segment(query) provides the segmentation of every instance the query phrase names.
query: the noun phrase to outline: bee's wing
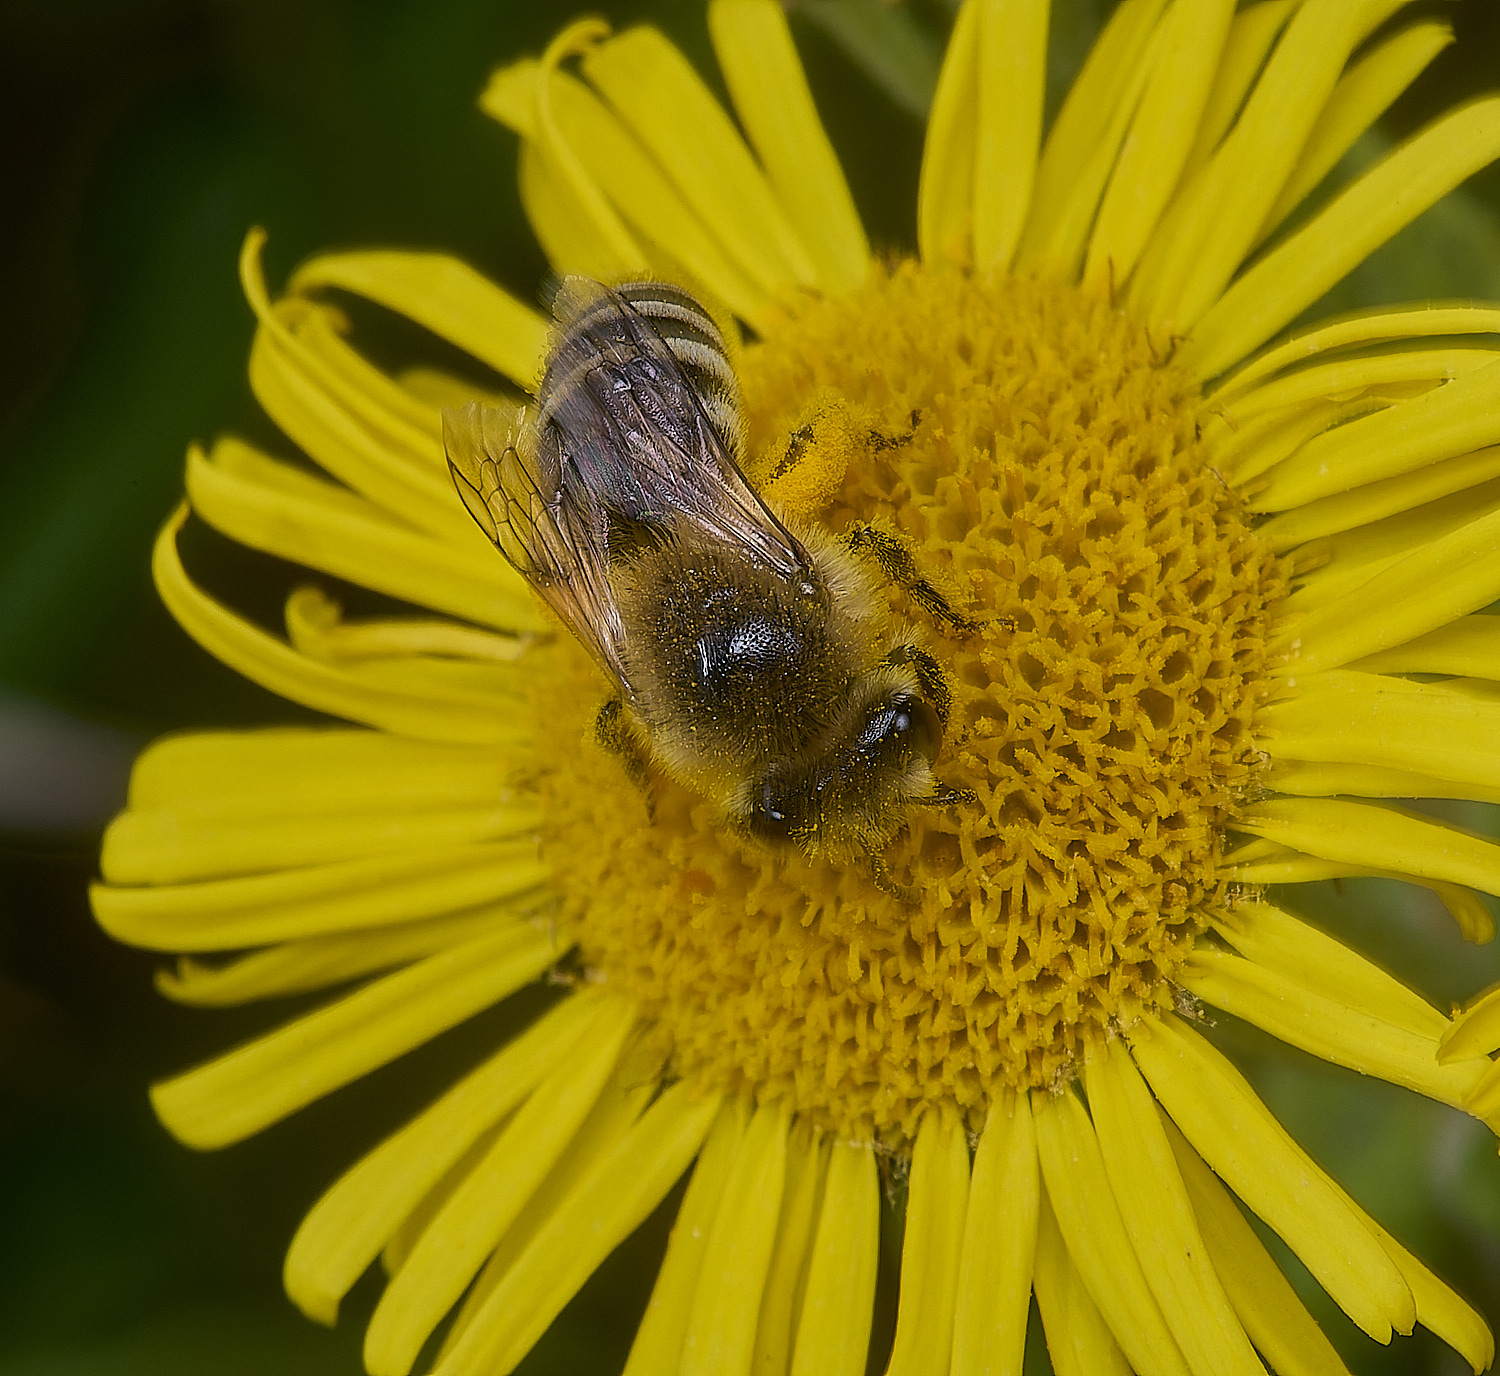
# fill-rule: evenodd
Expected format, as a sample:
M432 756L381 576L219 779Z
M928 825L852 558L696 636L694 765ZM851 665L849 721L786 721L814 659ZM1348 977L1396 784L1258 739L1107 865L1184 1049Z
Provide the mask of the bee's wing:
M520 446L524 413L470 402L465 408L443 412L444 445L455 484L471 515L508 560L540 594L613 679L630 692L621 659L623 628L608 576L608 524L602 511L570 492L542 482L533 464L522 458Z
M536 427L542 472L556 472L559 485L620 519L660 528L678 540L690 534L703 544L733 546L787 578L806 575L811 565L806 551L753 491L736 461L743 446L743 421L736 380L718 324L691 295L667 283L638 281L610 288L578 278L567 280L557 302L562 325L540 393Z

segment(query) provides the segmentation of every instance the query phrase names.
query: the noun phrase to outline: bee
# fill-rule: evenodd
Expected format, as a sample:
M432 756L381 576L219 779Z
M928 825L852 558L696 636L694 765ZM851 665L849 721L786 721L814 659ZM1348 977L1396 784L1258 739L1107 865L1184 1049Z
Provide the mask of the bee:
M820 527L795 523L757 494L743 474L745 422L724 332L693 295L662 281L631 281L614 286L569 277L554 298L557 326L534 409L521 417L476 404L444 414L445 449L459 494L482 529L589 652L617 691L597 714L596 735L651 799L652 768L717 803L731 827L745 837L842 862L867 855L879 884L898 893L881 857L914 805L949 805L973 796L940 787L933 773L950 707L951 695L938 663L910 635L895 632L860 559L870 554L924 606L956 627L971 627L918 572L907 546L888 533L857 524L838 540Z

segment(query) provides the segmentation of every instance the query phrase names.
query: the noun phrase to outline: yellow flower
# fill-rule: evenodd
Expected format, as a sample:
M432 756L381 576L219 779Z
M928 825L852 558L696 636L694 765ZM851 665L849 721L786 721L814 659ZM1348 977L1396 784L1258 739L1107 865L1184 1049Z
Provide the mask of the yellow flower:
M542 57L497 72L481 104L521 135L520 196L555 268L610 279L649 273L698 285L740 318L751 477L831 530L863 518L904 534L923 569L980 622L973 632L934 624L895 586L887 596L946 666L955 700L938 774L973 800L915 812L883 858L914 903L878 888L869 867L766 854L726 834L713 804L660 781L655 816L589 728L607 686L470 522L445 472L438 411L475 390L429 369L388 376L350 348L329 291L360 295L433 331L494 370L511 405L538 380L548 329L539 315L449 257L403 252L341 252L309 261L271 301L250 238L242 275L259 322L249 377L269 416L330 478L228 438L188 454L190 511L234 540L436 613L351 621L315 586L290 597L282 640L207 595L178 560L185 504L157 542L155 579L172 614L214 655L277 693L360 726L191 735L152 746L106 839L97 916L121 941L186 955L159 982L169 997L214 1006L363 982L262 1038L155 1088L157 1112L184 1142L212 1148L252 1134L552 972L556 997L533 1024L361 1161L315 1205L290 1248L285 1281L296 1304L323 1322L377 1256L390 1274L365 1343L371 1373L406 1374L451 1312L432 1365L443 1376L510 1372L599 1263L693 1169L628 1372L863 1373L876 1275L880 1179L909 1176L892 1373L1019 1372L1033 1290L1058 1372L1248 1373L1344 1370L1237 1205L1261 1217L1359 1326L1382 1343L1423 1323L1482 1371L1494 1355L1487 1325L1300 1150L1201 1028L1217 1008L1306 1051L1500 1123L1494 996L1459 1022L1262 894L1263 885L1380 874L1435 890L1471 940L1494 933L1481 892L1500 893L1500 846L1390 798L1500 799L1500 622L1480 614L1500 593L1500 307L1391 307L1270 341L1378 245L1500 151L1500 99L1455 110L1307 213L1308 194L1451 35L1436 21L1381 31L1402 0L1123 0L1043 142L1046 0L965 0L927 127L915 261L874 262L774 0L711 0L709 26L739 128L660 33L575 24Z

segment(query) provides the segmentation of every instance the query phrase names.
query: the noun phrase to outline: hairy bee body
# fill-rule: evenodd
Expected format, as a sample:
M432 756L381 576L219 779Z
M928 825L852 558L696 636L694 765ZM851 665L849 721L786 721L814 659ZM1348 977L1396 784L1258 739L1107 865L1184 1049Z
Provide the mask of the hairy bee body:
M879 853L916 802L935 799L932 761L939 746L947 696L927 656L893 631L858 559L824 531L795 528L751 490L742 473L743 420L725 339L712 317L687 293L661 282L635 282L613 287L569 278L554 305L560 322L532 416L519 424L478 406L445 415L445 441L459 491L484 530L593 655L620 692L626 726L611 742L625 752L633 739L657 769L716 802L741 833L840 858Z

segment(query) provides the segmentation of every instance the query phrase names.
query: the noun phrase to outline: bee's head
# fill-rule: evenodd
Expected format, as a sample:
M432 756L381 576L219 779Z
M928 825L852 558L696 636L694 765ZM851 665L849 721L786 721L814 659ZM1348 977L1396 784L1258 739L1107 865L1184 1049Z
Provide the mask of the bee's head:
M904 687L893 687L865 699L849 713L823 749L765 772L736 818L743 829L759 841L775 844L791 842L840 854L882 846L901 821L909 804L933 792L932 764L942 743L942 722L937 710L919 694Z

